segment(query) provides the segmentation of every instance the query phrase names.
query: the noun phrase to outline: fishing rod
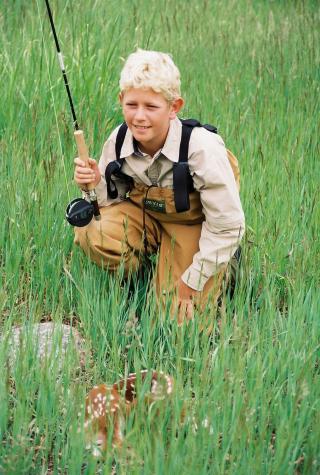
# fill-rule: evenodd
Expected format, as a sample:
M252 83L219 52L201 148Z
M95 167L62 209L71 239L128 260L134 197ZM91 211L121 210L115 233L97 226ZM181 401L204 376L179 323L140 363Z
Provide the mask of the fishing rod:
M89 201L81 198L77 198L69 203L66 210L66 219L71 225L80 227L88 225L94 215L96 221L101 219L96 193L93 184L88 184L84 190L88 197ZM80 159L84 162L86 167L90 167L88 149L84 137L84 133L79 127L75 111L73 102L62 55L56 31L50 6L48 0L45 0L48 14L57 52L58 59L67 93L73 121L75 139Z

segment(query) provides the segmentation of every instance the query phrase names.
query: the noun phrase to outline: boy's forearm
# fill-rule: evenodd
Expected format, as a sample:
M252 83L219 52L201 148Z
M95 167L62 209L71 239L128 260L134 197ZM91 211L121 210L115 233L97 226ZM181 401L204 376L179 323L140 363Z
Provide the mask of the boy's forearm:
M192 264L188 268L181 277L184 283L193 289L198 291L202 291L209 278L218 273L221 268L228 263L236 251L244 234L245 226L244 218L240 223L231 228L213 232L208 229L205 222L203 224L199 245L200 250L194 255Z

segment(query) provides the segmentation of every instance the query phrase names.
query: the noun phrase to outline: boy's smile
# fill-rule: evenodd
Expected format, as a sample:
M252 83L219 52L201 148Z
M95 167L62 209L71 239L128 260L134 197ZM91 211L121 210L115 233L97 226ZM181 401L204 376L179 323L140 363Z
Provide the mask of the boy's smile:
M158 150L162 148L165 142L169 128L170 120L175 119L177 113L183 105L183 100L179 98L170 103L166 99L162 93L155 92L151 88L146 89L132 88L127 91L121 93L120 97L124 118L130 130L137 141L142 151L153 156Z

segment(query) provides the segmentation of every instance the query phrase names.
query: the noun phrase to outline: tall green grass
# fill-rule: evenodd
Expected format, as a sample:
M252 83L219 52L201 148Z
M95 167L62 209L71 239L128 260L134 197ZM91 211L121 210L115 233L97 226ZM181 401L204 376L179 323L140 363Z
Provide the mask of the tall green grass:
M315 474L320 472L319 320L320 306L319 281L319 118L319 6L317 2L209 1L96 1L82 2L52 0L52 8L80 123L85 131L92 157L99 158L103 142L122 116L117 100L119 74L123 59L137 47L169 51L180 69L186 106L183 115L215 124L231 150L239 157L242 175L241 194L247 222L241 276L234 299L225 298L220 313L221 325L210 338L198 332L198 321L181 330L157 311L154 299L146 297L143 282L132 294L117 278L93 266L73 244L73 234L63 218L66 203L79 193L72 181L75 151L70 114L43 2L0 1L0 62L1 102L0 113L1 221L0 228L2 285L0 295L2 335L15 324L30 325L44 318L77 324L93 355L83 372L76 372L76 359L71 349L62 369L38 363L32 340L14 363L8 361L8 346L2 341L0 348L1 377L0 382L0 474L73 473L110 473L114 465L118 473L183 474ZM122 452L112 451L99 464L84 450L82 434L76 431L83 394L95 383L110 382L141 368L161 369L173 375L177 384L172 402L159 414L138 407L136 416L128 421L126 446ZM194 417L179 423L179 415L184 402ZM206 416L213 430L200 426Z

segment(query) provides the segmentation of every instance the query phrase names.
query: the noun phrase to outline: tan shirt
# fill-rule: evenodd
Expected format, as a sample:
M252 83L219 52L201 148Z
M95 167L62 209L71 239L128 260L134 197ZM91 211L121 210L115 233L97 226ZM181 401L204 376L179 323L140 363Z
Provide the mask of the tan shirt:
M192 263L182 276L182 280L193 289L202 290L208 279L230 260L236 250L243 235L245 227L244 216L234 176L228 160L225 146L222 137L197 126L192 132L189 147L189 157L188 162L195 189L199 192L205 220L202 224L202 229L199 244L199 251L194 255ZM126 174L131 176L138 183L148 185L153 184L148 175L148 169L156 160L158 164L158 186L173 189L173 163L178 161L182 126L179 119L170 120L169 131L163 148L153 157L141 153L134 144L132 134L128 128L120 156L126 159L121 170ZM114 200L108 198L104 175L107 164L116 159L115 150L115 144L118 128L113 131L104 146L98 166L103 177L96 188L99 205L104 206L123 200L128 190L128 185L120 180L115 180L118 191L118 198Z

